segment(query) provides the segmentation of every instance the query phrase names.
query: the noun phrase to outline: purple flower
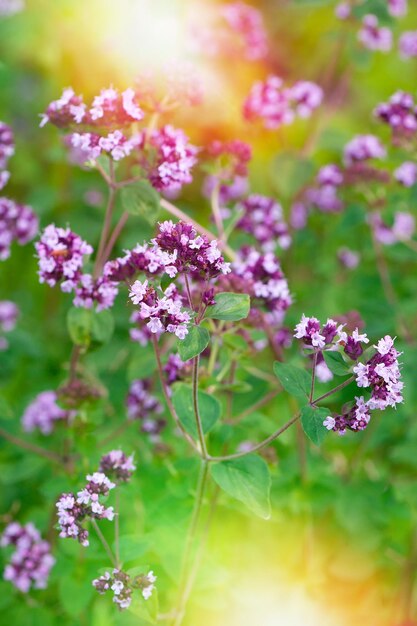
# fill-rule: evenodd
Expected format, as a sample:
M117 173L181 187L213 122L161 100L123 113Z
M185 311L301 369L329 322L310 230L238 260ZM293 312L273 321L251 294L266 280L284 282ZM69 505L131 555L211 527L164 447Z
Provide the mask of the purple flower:
M132 583L130 576L121 570L115 568L111 574L108 572L91 582L95 588L101 595L110 589L113 591L113 600L117 605L120 611L126 609L130 606L132 599L131 597L133 592Z
M74 416L73 412L62 409L57 403L57 394L53 391L44 391L38 395L26 409L22 417L22 426L25 431L31 432L38 428L43 435L47 435L51 433L57 421L68 421Z
M351 12L351 7L350 3L346 1L342 1L336 6L335 10L335 14L337 18L341 20L345 20L350 16Z
M358 33L358 39L364 46L370 50L376 51L387 52L391 50L392 46L392 33L389 28L379 26L378 18L372 14L368 14L363 17L362 26Z
M126 401L127 411L129 420L144 420L151 416L161 414L163 411L163 407L157 398L150 393L151 387L151 380L138 380L133 381L130 386Z
M88 537L89 533L82 525L86 519L104 519L113 520L114 516L114 512L113 507L105 507L100 501L100 496L107 496L110 490L114 488L115 484L110 481L103 472L95 472L91 475L87 475L87 483L84 489L75 494L71 493L66 493L62 494L56 504L58 517L58 522L60 529L60 537L77 539L84 547L89 545Z
M94 161L103 153L111 157L114 161L118 161L129 155L133 150L135 143L127 139L120 130L116 130L105 136L101 136L97 134L88 132L82 133L73 133L69 138L70 145L77 151L78 156L76 160L81 162Z
M408 0L388 0L388 11L392 17L402 17L407 14L408 6Z
M3 300L5 301L0 301L0 331L6 333L11 331L15 328L18 316L19 316L19 310L16 304L7 300Z
M83 257L89 255L93 252L93 248L68 228L64 229L51 224L45 228L41 236L40 241L35 244L39 263L39 274L41 283L45 282L51 287L62 281L61 288L64 292L73 291L81 275L81 271L83 263Z
M118 483L123 482L128 482L136 468L133 462L133 455L127 456L120 450L113 450L101 457L99 471L112 478Z
M10 561L6 566L3 575L4 579L9 581L20 591L24 593L28 592L32 586L36 589L41 589L46 588L50 571L55 562L54 558L50 552L50 544L42 540L40 534L31 522L23 526L16 522L11 522L4 531L0 541L0 545L4 547L11 545L16 548L12 555Z
M395 135L403 135L408 136L413 134L417 128L417 108L412 95L402 91L398 91L392 95L387 103L379 104L374 111L374 114L377 118L390 125Z
M406 59L417 57L417 31L407 31L402 34L399 40L399 49L401 58Z
M342 265L348 269L355 269L359 265L360 259L360 254L357 252L350 249L346 247L343 247L338 250L337 256Z
M32 209L28 206L19 204L3 196L0 200L0 260L4 260L8 258L10 254L10 246L15 239L20 245L24 245L35 237L38 227L38 220Z
M75 289L74 306L82 308L91 309L95 304L97 312L113 307L115 298L118 293L118 288L115 282L110 281L106 276L102 276L95 280L90 274L83 274L79 276Z
M354 163L370 159L383 159L386 155L386 151L377 137L373 135L357 135L344 147L344 161L348 166Z
M323 90L315 83L307 81L297 81L289 90L290 97L294 108L297 115L302 118L306 118L310 117L313 111L321 105L323 98Z
M261 244L263 250L267 251L271 251L275 249L277 243L283 249L287 249L291 243L291 238L286 224L283 219L283 213L281 205L273 199L268 197L256 194L252 194L237 205L243 214L236 226L242 230L254 236L257 241Z
M10 126L0 121L0 170L4 170L7 166L8 162L10 158L14 153L14 139L13 132Z
M400 183L406 187L410 187L414 185L417 181L417 166L414 162L406 161L399 166L394 172L394 178Z
M267 44L267 38L263 21L262 13L255 8L243 2L238 1L223 5L220 9L221 14L233 32L240 36L244 55L247 60L254 61L265 57L268 49Z

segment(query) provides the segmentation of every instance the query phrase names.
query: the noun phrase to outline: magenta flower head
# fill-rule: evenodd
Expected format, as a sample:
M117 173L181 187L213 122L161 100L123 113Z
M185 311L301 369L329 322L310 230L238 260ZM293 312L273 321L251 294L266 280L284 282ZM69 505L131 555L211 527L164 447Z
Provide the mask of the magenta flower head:
M99 471L116 481L116 483L124 482L128 482L136 468L133 462L133 455L127 456L120 450L113 450L101 457Z
M392 47L392 33L390 29L386 27L380 27L378 19L375 15L369 14L364 16L362 22L362 26L358 33L358 38L362 45L372 51L389 52Z
M238 1L223 5L220 10L223 17L232 31L238 35L241 39L243 51L247 60L254 61L262 58L266 56L268 50L267 37L261 12L255 8L243 2Z
M73 412L62 409L57 403L57 394L53 391L44 391L36 396L32 403L28 405L22 417L22 426L25 431L31 432L38 428L43 435L48 435L52 432L56 422L61 421L68 422L74 416Z
M0 331L5 332L10 332L15 328L16 324L19 314L19 310L16 304L11 301L5 300L0 302Z
M400 55L402 59L408 59L417 57L417 31L407 31L402 34L400 38L398 43Z
M95 280L90 274L81 274L75 288L75 294L73 303L75 307L90 309L95 307L98 312L111 308L118 293L118 288L116 283L112 281L106 276L101 276Z
M232 140L223 142L219 140L215 140L210 143L207 148L207 153L210 158L215 160L213 167L215 171L215 177L223 181L231 181L237 177L246 177L248 173L248 164L252 157L252 149L248 144L240 140Z
M20 592L27 593L31 587L38 589L42 589L46 588L50 571L55 562L54 558L50 552L50 544L42 540L40 534L33 524L29 523L23 526L16 522L12 522L6 527L0 540L1 547L13 546L14 550L9 563L6 564L3 576L5 580L10 581Z
M412 187L417 181L417 166L414 162L410 161L406 161L399 166L394 172L394 178L401 184L406 187Z
M10 255L10 248L14 240L20 245L24 245L34 238L38 229L38 218L29 206L19 204L3 196L0 200L0 260L6 260Z
M13 156L14 152L14 139L13 132L10 126L1 121L0 122L0 170L5 169L11 156Z
M406 92L398 91L392 95L387 103L379 104L374 111L374 115L379 119L391 127L395 136L410 136L414 134L417 129L417 107L412 95Z
M251 194L237 205L237 208L241 210L243 214L237 224L237 227L253 236L261 246L264 251L273 251L277 244L283 249L287 249L291 244L291 237L289 233L288 228L283 218L283 211L281 205L272 198L256 194Z
M408 10L408 0L388 0L388 11L392 17L402 17L406 15Z
M134 380L130 385L128 394L126 400L127 414L129 420L140 420L142 432L153 434L158 434L164 427L166 423L164 419L158 417L163 411L163 407L157 398L151 392L151 380Z
M346 165L349 166L355 163L365 161L371 159L383 159L386 155L386 151L378 138L373 135L357 135L344 147L344 160Z
M230 264L225 262L218 247L216 240L209 241L205 235L198 235L194 227L190 224L181 221L174 224L172 221L166 221L159 224L159 232L152 242L156 247L165 254L164 264L166 273L173 278L179 273L191 273L206 279L214 278L222 274L227 274L230 270Z
M74 289L80 277L84 256L90 255L93 251L93 248L68 228L64 229L51 224L45 228L39 241L35 245L37 253L39 265L39 275L41 284L45 282L52 287L61 282L61 289L66 292L71 291Z

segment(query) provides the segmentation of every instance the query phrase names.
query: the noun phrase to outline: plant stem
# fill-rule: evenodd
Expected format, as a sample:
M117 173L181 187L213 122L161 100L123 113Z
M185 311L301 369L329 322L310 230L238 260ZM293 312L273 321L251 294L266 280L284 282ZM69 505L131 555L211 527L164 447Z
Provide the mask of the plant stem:
M183 560L182 570L180 578L180 592L177 612L175 612L176 616L173 622L173 626L180 626L183 620L186 606L189 595L190 589L188 582L188 568L197 529L200 517L203 499L207 482L208 472L208 465L207 461L203 459L201 463L200 471L198 480L197 489L191 521L187 534Z
M103 253L110 231L114 206L117 190L114 185L114 169L113 162L110 160L110 182L108 182L109 188L109 193L105 216L98 249L93 271L93 278L97 279L101 272L103 265Z
M313 398L315 381L318 353L317 351L314 352L313 363L312 378L311 383L311 387L309 397L309 402L311 405Z
M221 216L221 211L219 203L219 184L217 183L214 187L211 196L211 205L212 213L217 229L219 237L221 242L225 242L225 235L222 217Z
M62 465L63 461L62 457L58 454L54 452L45 449L32 443L15 436L10 433L4 429L0 427L0 437L2 437L11 443L23 449L55 462Z
M129 212L124 212L120 218L113 231L104 250L103 255L103 265L107 261L112 251L115 244L128 220L129 216Z
M208 455L202 422L201 417L199 412L198 397L198 378L199 358L198 354L193 360L192 383L192 387L193 405L199 439L203 459L207 459Z
M120 493L118 488L116 488L115 501L115 557L118 569L120 566L120 543L119 545L120 531L119 519L120 511Z
M157 364L159 376L165 400L172 417L176 425L192 448L199 454L201 454L196 444L193 439L188 433L185 429L180 420L177 414L171 399L165 380L163 370L157 338L154 336L152 337L153 343Z
M92 525L96 532L107 554L111 561L112 565L116 568L118 567L118 564L110 547L108 543L98 525L96 520L93 517L91 520Z
M319 402L332 395L338 391L349 385L350 383L354 381L355 378L356 377L352 376L328 392L317 398L313 400L312 400L310 404L314 406L315 405Z

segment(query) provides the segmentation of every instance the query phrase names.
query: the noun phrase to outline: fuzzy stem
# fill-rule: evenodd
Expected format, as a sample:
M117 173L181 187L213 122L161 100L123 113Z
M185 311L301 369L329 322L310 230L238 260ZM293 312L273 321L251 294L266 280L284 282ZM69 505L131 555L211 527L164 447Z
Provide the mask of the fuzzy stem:
M108 543L98 525L96 520L93 517L91 520L92 525L96 532L96 533L100 540L108 556L111 561L112 565L116 568L118 567L118 564L110 547Z
M198 397L198 378L199 358L198 354L193 360L192 385L193 405L199 439L203 459L207 459L208 456L205 438L202 423L201 416L199 412Z
M115 244L128 220L129 216L129 212L124 212L121 216L112 233L109 238L108 242L104 250L103 255L103 265L107 261L112 251Z
M98 249L93 271L93 278L97 279L101 272L103 265L103 253L110 231L116 195L117 191L114 185L114 169L113 162L110 160L110 179L108 183L109 187L109 193L104 222L102 230Z
M212 213L217 229L219 238L221 242L225 242L225 235L222 217L221 216L221 211L219 201L219 184L217 183L214 187L211 196L211 207Z

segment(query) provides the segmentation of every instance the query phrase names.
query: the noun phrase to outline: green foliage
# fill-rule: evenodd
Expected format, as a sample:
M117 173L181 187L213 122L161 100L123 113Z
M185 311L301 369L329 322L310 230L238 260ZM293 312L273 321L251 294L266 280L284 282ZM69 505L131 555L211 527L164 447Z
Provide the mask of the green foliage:
M324 407L316 407L308 405L301 408L301 421L304 432L314 444L319 445L322 443L327 433L325 426L323 426L323 422L328 415L332 414L330 410Z
M139 215L145 218L151 225L155 224L159 217L160 211L160 198L157 192L147 180L140 180L126 187L121 190L121 196L123 209L132 215Z
M175 386L174 392L172 398L175 409L181 422L189 434L197 440L198 436L194 406L192 389L190 386L180 383ZM221 414L221 406L218 400L213 396L199 390L198 393L198 407L204 433L208 433L215 425Z
M350 374L351 368L351 362L349 363L345 360L340 352L326 351L323 354L326 363L331 372L337 376L346 376Z
M209 344L210 338L208 330L203 327L195 325L191 325L188 333L183 340L177 339L177 346L180 357L184 362L197 356L203 352Z
M98 313L90 309L71 307L67 315L67 323L68 331L72 341L75 345L87 348L92 344L103 344L108 342L112 337L114 330L114 319L112 313L107 310L102 311Z
M278 362L274 362L273 368L275 374L286 391L297 398L300 402L305 404L308 400L310 392L312 380L311 375L303 369L297 367L289 364Z
M248 316L250 308L250 297L246 294L241 294L225 292L223 293L219 293L215 295L216 304L207 308L206 317L218 320L229 321L238 321L244 319Z

